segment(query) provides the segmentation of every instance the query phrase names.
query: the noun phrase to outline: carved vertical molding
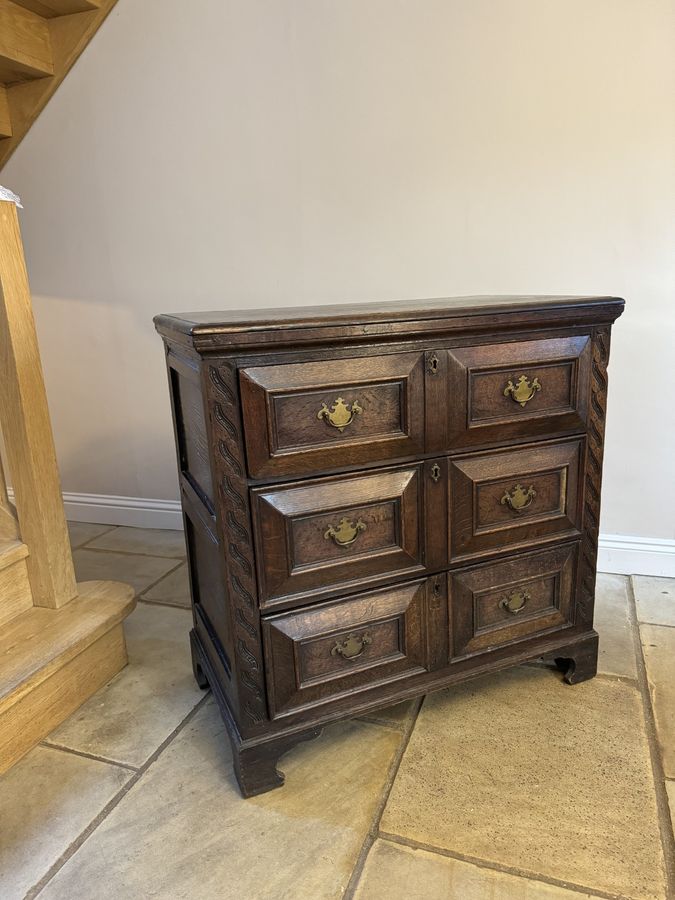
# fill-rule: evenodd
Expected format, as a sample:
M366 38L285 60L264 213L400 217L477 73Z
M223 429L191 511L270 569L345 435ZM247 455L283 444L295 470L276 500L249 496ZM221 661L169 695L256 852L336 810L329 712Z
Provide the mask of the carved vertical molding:
M580 587L577 604L577 622L591 627L593 618L599 531L602 470L608 382L607 371L610 343L610 327L603 327L594 329L591 363L590 403L587 436L587 449L584 482L583 521L583 534L581 546L581 560Z
M238 392L237 371L234 363L222 362L216 366L208 364L205 380L212 434L215 445L215 483L219 492L218 517L224 558L236 658L236 674L241 717L251 728L260 725L268 719L264 687L262 642L257 604L257 592L250 512Z

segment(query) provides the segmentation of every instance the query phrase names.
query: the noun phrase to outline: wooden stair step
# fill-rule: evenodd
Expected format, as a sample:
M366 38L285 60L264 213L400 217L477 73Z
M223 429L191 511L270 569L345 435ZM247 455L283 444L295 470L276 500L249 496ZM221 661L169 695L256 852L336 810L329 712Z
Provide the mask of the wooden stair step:
M58 16L67 15L98 9L99 5L98 0L13 0L14 3L45 18L50 18Z
M0 715L54 671L81 652L99 637L126 617L134 607L133 590L129 585L116 582L91 581L78 584L78 597L59 609L35 607L17 617L0 634Z
M94 581L78 584L78 597L59 609L35 607L16 617L0 632L0 773L4 772L116 674L127 662L122 623L134 607L133 588L122 583Z
M7 84L53 75L53 67L49 28L45 19L35 13L18 6L10 0L0 0L0 82Z
M117 0L0 0L0 86L6 85L6 113L0 99L0 169L5 163L74 64L115 4ZM32 44L39 44L29 54L33 62L32 68L26 59L12 62L11 55L12 47L22 47L11 36L10 26L21 16L30 18L20 20L25 24L32 23L36 30L29 35ZM40 57L39 63L34 59L36 55ZM16 27L13 34L18 38Z

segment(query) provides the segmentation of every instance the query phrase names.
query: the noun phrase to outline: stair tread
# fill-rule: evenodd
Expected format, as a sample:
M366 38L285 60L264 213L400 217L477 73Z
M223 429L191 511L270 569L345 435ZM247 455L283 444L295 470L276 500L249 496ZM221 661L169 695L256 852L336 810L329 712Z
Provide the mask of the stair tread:
M132 587L118 582L92 581L78 584L78 597L59 609L35 607L24 612L7 624L0 635L0 713L4 712L28 692L126 617L135 605Z
M45 18L49 18L94 10L98 9L99 5L98 0L12 0L15 4L33 12Z
M33 12L15 5L9 0L0 0L0 80L4 83L11 83L28 79L43 77L54 74L49 31L46 20Z
M29 556L29 550L27 546L19 540L0 541L0 571L12 565L18 561Z

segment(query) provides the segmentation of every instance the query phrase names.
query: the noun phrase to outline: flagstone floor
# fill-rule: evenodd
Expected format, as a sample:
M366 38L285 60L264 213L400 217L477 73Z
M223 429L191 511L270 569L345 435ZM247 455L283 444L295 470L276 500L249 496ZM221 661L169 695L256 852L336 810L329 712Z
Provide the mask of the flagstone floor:
M301 744L282 759L286 787L250 800L239 798L224 729L210 694L199 691L192 680L187 635L191 623L182 533L73 523L71 533L78 579L109 578L133 583L140 602L126 624L130 665L0 780L0 898L209 900L330 900L342 897L376 900L558 900L593 897L665 900L674 896L674 847L669 800L675 817L675 579L599 575L596 619L601 638L600 672L594 680L571 688L545 666L523 666L326 729L318 740Z

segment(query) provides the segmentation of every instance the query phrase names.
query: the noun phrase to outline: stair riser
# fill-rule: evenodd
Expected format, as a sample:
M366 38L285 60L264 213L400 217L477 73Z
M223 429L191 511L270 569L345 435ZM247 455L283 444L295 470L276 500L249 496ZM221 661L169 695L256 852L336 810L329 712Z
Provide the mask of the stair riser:
M21 559L0 570L0 628L33 606L32 597L25 559Z
M81 653L66 663L0 715L0 775L12 766L36 744L43 739L116 674L127 664L127 657L122 624L120 622Z

